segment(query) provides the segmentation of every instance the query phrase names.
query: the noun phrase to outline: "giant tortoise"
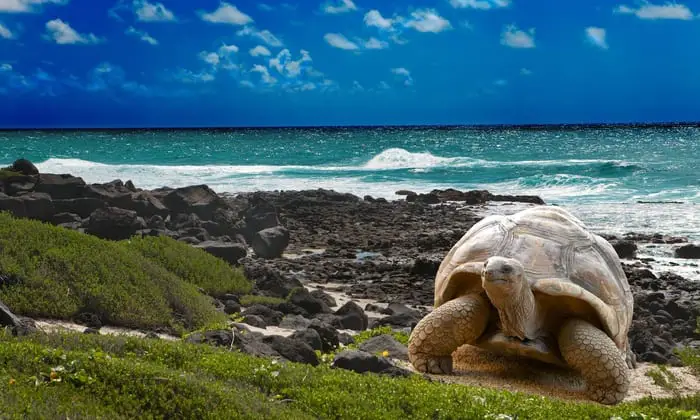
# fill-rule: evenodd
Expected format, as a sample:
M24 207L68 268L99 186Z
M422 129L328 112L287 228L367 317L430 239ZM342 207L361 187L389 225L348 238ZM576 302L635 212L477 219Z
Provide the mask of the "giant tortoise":
M452 352L465 343L499 353L533 359L577 370L585 381L590 399L606 404L615 404L624 399L629 387L629 370L637 365L627 339L633 313L633 299L627 279L615 250L605 239L589 231L584 223L562 208L542 205L524 210L510 216L496 215L489 216L476 223L453 247L442 261L435 279L434 309L417 324L409 338L409 360L419 372L448 374L452 372Z

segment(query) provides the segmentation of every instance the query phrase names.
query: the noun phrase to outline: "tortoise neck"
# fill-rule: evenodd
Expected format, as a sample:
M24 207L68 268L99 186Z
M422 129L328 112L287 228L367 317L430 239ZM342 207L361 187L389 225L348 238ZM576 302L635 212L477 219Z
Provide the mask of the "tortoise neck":
M515 290L508 294L494 299L490 296L492 302L498 311L501 323L501 328L504 334L508 336L517 337L522 340L527 339L535 339L538 335L540 317L538 313L538 307L534 295L527 282L523 281L519 290Z

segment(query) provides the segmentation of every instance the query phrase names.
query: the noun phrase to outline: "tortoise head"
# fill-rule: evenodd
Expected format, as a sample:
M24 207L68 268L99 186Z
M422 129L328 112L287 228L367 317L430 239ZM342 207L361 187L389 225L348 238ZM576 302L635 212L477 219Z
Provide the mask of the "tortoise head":
M523 265L517 260L510 258L495 256L489 258L485 261L481 275L483 288L491 298L498 298L515 297L521 290L525 282L525 273Z

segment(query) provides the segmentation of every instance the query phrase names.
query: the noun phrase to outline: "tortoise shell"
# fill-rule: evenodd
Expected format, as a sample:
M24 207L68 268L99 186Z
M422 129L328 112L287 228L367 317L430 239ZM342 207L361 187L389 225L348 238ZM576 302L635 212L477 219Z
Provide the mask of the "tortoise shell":
M585 224L564 209L553 206L537 206L508 216L496 215L489 216L476 223L452 248L442 261L435 279L435 307L464 294L483 291L480 276L462 269L470 263L485 262L490 256L500 256L517 259L524 265L526 279L534 292L563 303L557 308L563 318L569 308L582 304L589 305L597 316L599 323L620 349L624 349L627 344L627 336L633 313L633 298L628 281L616 252L609 242L588 230Z

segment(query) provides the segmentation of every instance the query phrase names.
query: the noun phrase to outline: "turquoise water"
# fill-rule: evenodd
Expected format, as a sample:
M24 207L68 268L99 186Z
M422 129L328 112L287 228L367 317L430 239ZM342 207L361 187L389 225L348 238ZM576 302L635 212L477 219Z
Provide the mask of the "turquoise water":
M41 171L76 174L89 182L131 179L137 186L147 188L205 183L222 192L282 189L326 188L363 195L396 199L395 190L408 189L420 192L435 188L486 189L502 194L538 194L548 202L567 206L595 229L621 233L627 231L683 234L700 239L700 127L655 128L611 127L573 129L395 128L123 131L43 131L0 132L0 163L6 164L21 156L35 161ZM683 203L641 204L637 201L679 201Z

